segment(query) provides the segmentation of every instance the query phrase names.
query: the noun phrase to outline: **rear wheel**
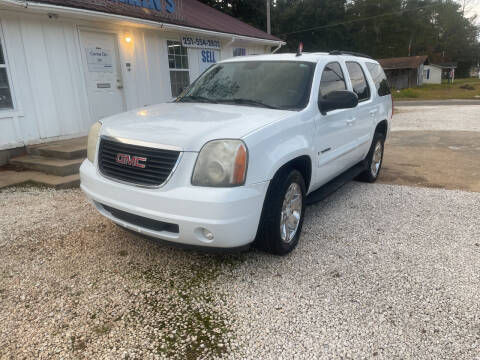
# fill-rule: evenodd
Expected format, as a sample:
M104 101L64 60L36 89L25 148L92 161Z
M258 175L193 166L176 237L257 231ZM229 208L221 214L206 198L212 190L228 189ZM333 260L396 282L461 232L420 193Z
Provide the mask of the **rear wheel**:
M278 255L284 255L290 252L297 246L303 223L305 207L305 203L306 186L302 175L298 170L292 169L286 169L277 174L270 184L265 200L255 244L260 249Z
M365 171L359 175L358 179L364 181L372 183L376 181L379 175L381 168L383 160L384 146L385 138L383 134L377 132L374 136L371 147L367 155L365 160L367 165Z

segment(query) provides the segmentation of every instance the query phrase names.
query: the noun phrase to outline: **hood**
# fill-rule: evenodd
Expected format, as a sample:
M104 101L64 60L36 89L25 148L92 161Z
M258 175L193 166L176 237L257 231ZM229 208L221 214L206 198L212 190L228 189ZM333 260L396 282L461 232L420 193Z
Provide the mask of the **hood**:
M194 103L165 103L115 115L102 120L103 124L101 134L107 136L118 137L180 147L185 151L199 151L204 144L211 140L229 138L239 139L255 130L292 115L291 111L279 110L255 107L218 104Z

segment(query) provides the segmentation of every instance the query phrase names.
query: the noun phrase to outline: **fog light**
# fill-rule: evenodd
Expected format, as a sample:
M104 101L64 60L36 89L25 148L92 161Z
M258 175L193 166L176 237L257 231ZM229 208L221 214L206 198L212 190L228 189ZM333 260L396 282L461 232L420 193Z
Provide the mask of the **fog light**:
M208 240L210 241L213 240L214 236L212 232L211 232L207 229L203 228L202 233L203 231L203 236Z

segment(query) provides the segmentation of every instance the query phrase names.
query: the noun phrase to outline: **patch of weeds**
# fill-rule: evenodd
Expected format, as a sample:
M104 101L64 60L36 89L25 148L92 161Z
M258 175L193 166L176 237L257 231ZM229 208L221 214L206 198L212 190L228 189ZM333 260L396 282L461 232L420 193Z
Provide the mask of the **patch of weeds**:
M458 87L465 90L475 90L475 87L469 84L464 84Z
M121 250L119 253L119 256L124 257L126 257L128 254L129 253L125 250Z
M168 358L177 359L191 359L220 357L228 352L231 347L232 331L232 321L226 313L219 309L225 298L214 289L214 282L223 271L232 269L245 260L243 254L237 255L213 256L209 254L185 260L186 265L181 268L169 266L155 265L141 272L141 279L155 286L141 293L145 309L133 309L128 316L138 322L138 312L149 315L141 316L143 325L148 325L154 330L150 335L151 341L156 344L157 355Z

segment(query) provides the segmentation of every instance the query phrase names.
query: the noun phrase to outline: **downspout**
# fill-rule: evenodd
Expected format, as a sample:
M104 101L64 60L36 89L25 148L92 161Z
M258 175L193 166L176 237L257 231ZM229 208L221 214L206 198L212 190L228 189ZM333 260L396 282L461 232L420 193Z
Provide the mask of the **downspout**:
M231 37L233 38L225 45L225 47L229 47L230 46L235 42L236 38L235 37Z
M277 47L272 51L272 54L277 52L282 47L282 43L279 43Z

